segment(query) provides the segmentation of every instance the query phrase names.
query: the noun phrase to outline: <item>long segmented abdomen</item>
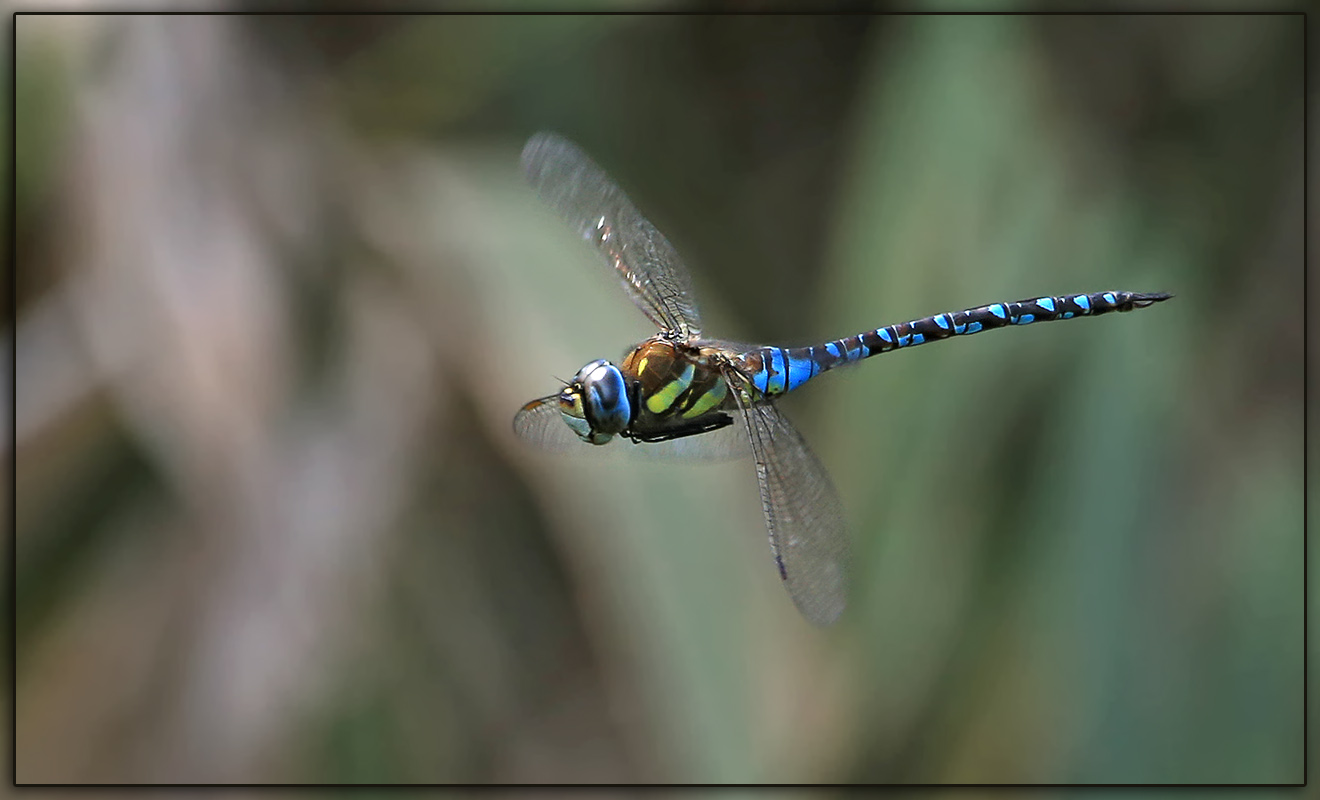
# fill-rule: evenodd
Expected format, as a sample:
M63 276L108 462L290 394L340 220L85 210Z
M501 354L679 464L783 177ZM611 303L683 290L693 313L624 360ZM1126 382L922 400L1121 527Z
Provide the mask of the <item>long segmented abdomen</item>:
M794 348L762 347L739 355L739 366L762 394L773 396L792 391L819 374L834 367L898 349L1002 327L1128 311L1168 299L1173 295L1165 293L1138 293L1119 291L1107 291L1098 293L1040 297L1013 302L991 304L961 311L939 314L863 332L846 338L811 346Z

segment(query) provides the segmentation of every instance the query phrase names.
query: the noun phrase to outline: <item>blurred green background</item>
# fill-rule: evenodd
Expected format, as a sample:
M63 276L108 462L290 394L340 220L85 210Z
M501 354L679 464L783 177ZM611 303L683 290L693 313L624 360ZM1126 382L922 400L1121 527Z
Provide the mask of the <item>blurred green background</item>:
M1296 782L1302 780L1303 584L1303 26L1301 17L137 17L19 16L17 26L15 387L18 781L706 782ZM821 380L784 404L840 485L854 540L854 598L838 626L814 630L797 615L771 566L751 465L543 456L513 440L512 413L593 358L615 358L650 331L591 251L536 200L517 168L522 141L542 128L568 135L600 162L686 257L712 335L796 345L991 301L1107 289L1175 292L1176 300L1138 313L995 333L886 356Z

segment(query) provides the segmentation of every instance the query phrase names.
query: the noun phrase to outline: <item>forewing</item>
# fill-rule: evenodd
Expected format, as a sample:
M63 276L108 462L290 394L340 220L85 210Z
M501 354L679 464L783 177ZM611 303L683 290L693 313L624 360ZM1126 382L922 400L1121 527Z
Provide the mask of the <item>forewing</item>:
M847 604L849 545L841 502L826 470L793 425L770 402L743 408L745 425L752 450L773 557L792 600L804 616L814 624L825 626L835 621Z
M684 338L699 336L701 327L697 307L692 295L690 278L676 251L663 235L639 213L621 189L600 168L575 145L558 135L542 132L533 136L525 145L521 158L523 169L540 196L566 219L576 232L596 247L621 279L629 296L657 327L679 333Z
M554 452L586 451L588 449L596 449L596 446L583 441L564 421L558 406L557 395L551 395L528 402L518 411L513 422L514 431L521 439L542 449Z

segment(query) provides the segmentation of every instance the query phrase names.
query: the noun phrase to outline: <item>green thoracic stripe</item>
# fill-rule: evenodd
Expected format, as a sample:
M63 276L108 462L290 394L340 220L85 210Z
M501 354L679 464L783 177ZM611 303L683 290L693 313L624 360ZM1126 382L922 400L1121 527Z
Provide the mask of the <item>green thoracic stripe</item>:
M671 406L678 396L682 394L692 382L695 370L693 364L688 363L680 376L667 384L647 398L646 403L648 409L655 414L661 414Z
M704 393L692 403L689 409L681 415L685 418L695 418L700 416L715 407L724 400L727 390L726 385L723 380L718 380L712 388Z

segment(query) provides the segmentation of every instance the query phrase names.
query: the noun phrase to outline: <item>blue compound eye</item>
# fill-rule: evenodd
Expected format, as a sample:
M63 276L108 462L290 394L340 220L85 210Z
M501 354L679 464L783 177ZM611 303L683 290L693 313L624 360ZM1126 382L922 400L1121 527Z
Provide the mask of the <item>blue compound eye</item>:
M559 396L559 405L565 421L582 439L594 444L603 444L626 428L631 418L631 405L628 397L626 383L617 367L604 360L598 360L583 367L572 382Z
M627 426L631 418L631 408L622 374L614 365L602 361L595 364L583 381L585 393L584 406L587 418L595 432L612 435L622 432Z
M604 426L610 420L623 413L622 425L626 425L626 414L627 404L622 379L617 370L611 367L600 369L600 375L587 384L587 403L593 414Z
M626 383L619 369L605 360L598 360L583 367L572 382L558 396L559 409L566 424L583 440L593 444L605 444L627 427L631 418L631 405L628 396Z

